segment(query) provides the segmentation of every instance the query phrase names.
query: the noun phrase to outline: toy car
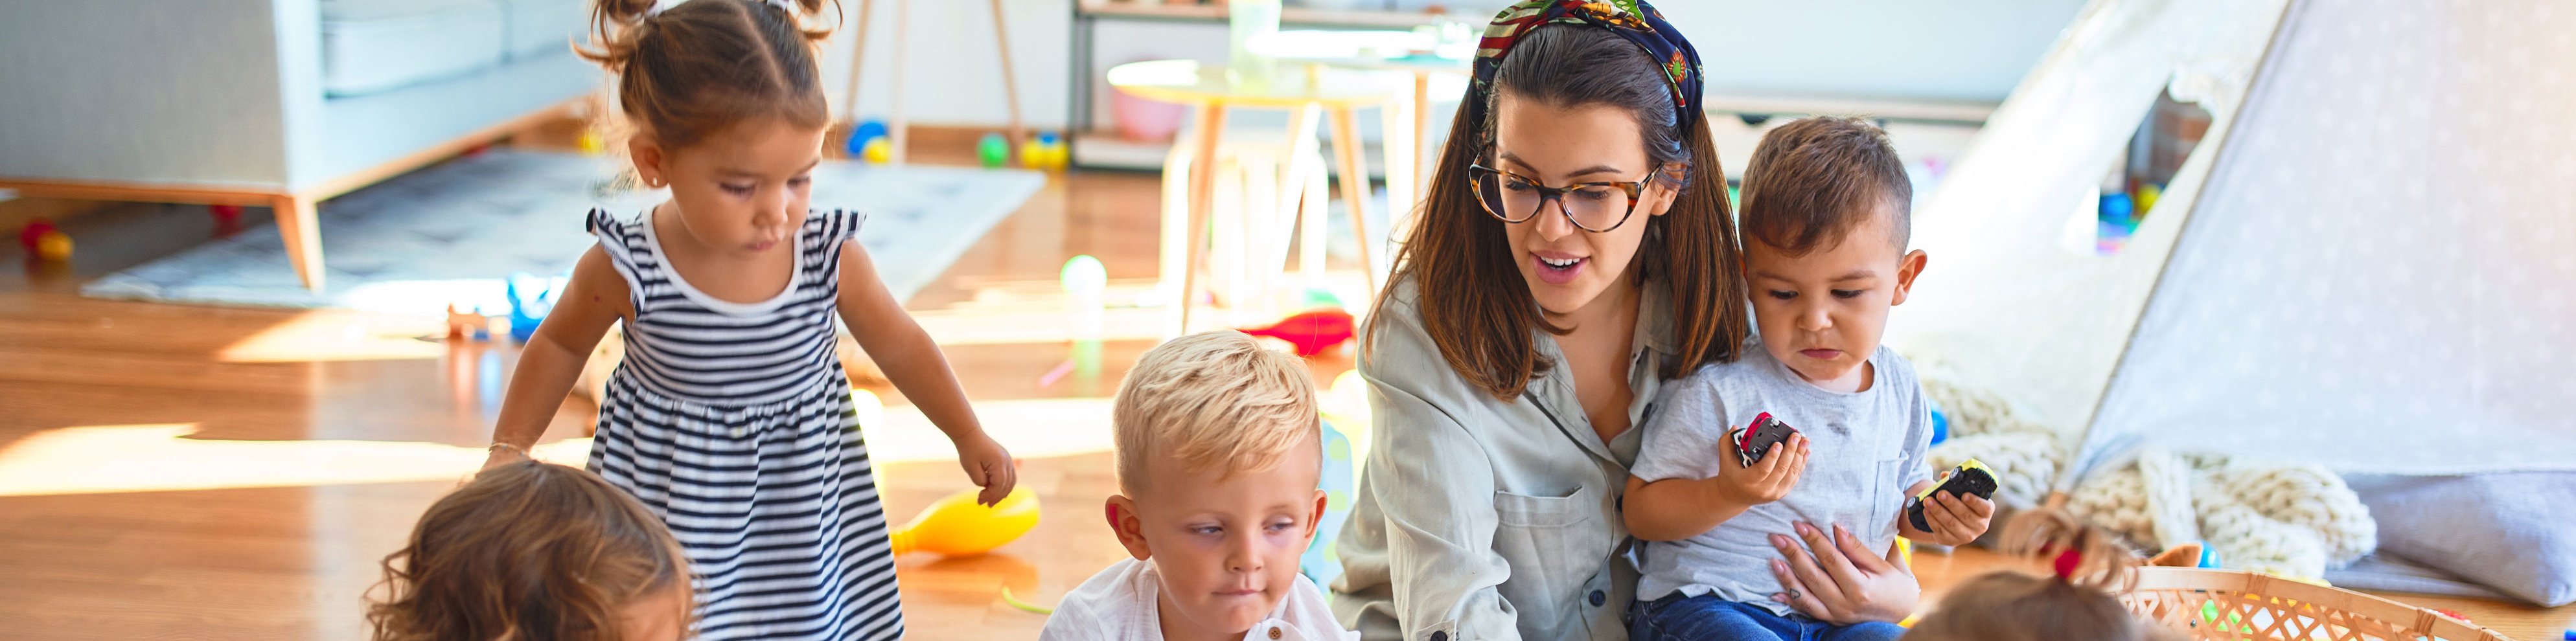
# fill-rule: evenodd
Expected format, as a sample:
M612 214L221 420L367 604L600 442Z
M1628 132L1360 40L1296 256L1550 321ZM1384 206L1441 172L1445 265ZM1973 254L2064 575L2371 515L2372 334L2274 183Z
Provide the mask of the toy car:
M1952 469L1940 483L1923 491L1908 501L1907 516L1911 524L1919 531L1929 532L1930 528L1924 512L1924 504L1935 492L1945 492L1955 495L1973 495L1991 500L1998 487L1998 482L1990 470L1979 461L1971 458Z
M1749 468L1761 461L1771 449L1786 441L1798 431L1764 411L1760 414L1745 428L1739 428L1730 433L1730 437L1736 444L1742 466Z

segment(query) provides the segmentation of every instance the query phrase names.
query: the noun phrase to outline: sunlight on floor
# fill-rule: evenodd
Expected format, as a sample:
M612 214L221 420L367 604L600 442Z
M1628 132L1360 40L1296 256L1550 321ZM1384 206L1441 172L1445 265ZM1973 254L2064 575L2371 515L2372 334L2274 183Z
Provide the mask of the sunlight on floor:
M332 310L318 310L301 314L288 321L248 336L216 352L218 361L240 363L431 359L447 354L448 348L441 341L420 340L424 336L444 336L443 320Z
M485 459L485 449L424 442L341 440L267 441L201 440L187 437L198 431L195 423L65 427L41 432L0 450L0 496L22 496L465 480ZM976 406L988 432L1024 459L1109 451L1109 399L989 401ZM955 460L954 446L917 410L908 406L883 410L884 417L864 429L875 464ZM539 445L534 452L539 459L576 466L585 462L591 439L575 438Z
M291 441L226 441L183 438L197 431L195 423L67 427L38 433L0 451L0 496L19 496L431 481L461 481L479 466L486 455L482 449L432 443L337 440ZM579 462L588 448L588 440L569 440L537 447L539 457Z

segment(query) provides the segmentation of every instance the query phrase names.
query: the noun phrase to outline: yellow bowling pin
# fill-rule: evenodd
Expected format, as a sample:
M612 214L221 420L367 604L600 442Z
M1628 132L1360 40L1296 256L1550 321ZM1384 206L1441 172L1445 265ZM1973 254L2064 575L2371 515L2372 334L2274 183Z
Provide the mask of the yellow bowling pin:
M1040 517L1039 503L1030 489L1024 485L1016 488L996 505L988 508L974 502L979 491L971 489L953 494L934 503L909 523L893 531L890 536L894 555L900 555L915 551L931 552L947 556L978 556L1013 541L1033 529Z

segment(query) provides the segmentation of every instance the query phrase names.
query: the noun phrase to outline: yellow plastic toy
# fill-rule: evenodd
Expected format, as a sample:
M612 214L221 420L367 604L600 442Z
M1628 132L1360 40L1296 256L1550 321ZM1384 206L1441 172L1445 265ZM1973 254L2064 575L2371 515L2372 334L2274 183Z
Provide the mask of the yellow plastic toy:
M599 156L605 152L605 140L598 132L585 130L578 138L576 144L579 151L586 156Z
M893 552L897 555L923 551L954 557L982 555L1021 537L1034 528L1040 517L1039 503L1028 486L1020 486L995 505L988 508L975 503L978 490L964 490L937 501L908 523L890 534Z
M45 232L36 242L35 253L43 261L56 262L68 261L73 251L73 244L71 238L59 230Z
M886 137L878 137L866 143L862 150L862 156L867 162L877 164L884 164L889 162L891 157L891 140Z

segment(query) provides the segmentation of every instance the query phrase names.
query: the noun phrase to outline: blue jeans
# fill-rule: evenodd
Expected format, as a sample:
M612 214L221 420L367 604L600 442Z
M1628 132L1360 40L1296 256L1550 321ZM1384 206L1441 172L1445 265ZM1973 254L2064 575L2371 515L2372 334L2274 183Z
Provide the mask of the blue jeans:
M1757 605L1726 601L1714 595L1687 597L1677 593L1662 599L1636 602L1630 624L1631 641L1894 641L1906 631L1894 623L1867 622L1846 626L1839 626L1794 613L1787 616L1777 615Z

